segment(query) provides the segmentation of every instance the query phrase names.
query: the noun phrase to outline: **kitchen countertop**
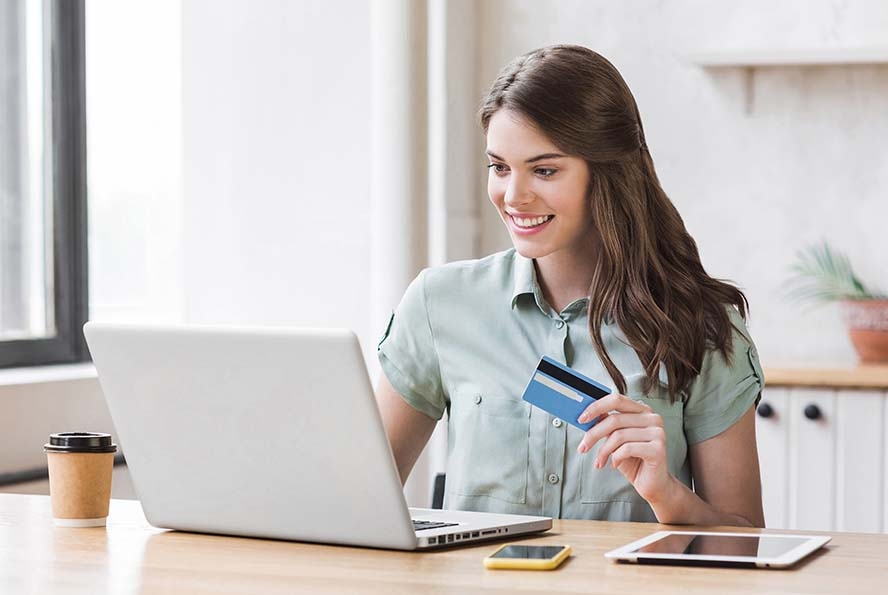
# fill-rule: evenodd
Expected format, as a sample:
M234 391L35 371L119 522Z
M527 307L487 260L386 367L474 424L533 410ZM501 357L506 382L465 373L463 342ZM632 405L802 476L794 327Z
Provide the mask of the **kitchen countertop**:
M766 366L764 370L766 387L795 387L882 390L888 390L888 364L826 365L818 365L805 364L801 365Z

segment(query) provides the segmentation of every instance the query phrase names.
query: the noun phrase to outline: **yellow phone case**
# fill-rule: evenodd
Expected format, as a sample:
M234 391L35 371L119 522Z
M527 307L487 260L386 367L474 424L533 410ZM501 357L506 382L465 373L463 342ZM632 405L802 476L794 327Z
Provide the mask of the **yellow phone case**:
M494 558L493 556L500 551L505 548L512 545L523 545L509 543L502 546L483 560L484 566L489 569L514 569L537 570L549 570L557 568L572 552L571 546L567 545L562 546L563 548L555 557L547 559L505 558Z

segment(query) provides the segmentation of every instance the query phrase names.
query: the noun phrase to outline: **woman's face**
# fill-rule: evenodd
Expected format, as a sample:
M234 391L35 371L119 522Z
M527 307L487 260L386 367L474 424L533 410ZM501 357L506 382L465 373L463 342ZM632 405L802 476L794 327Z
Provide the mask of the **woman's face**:
M489 160L488 193L507 228L516 251L526 258L539 258L561 251L580 253L589 247L592 230L591 208L588 199L589 175L588 166L583 159L563 154L551 141L519 114L513 111L501 109L490 118L487 134L487 155Z

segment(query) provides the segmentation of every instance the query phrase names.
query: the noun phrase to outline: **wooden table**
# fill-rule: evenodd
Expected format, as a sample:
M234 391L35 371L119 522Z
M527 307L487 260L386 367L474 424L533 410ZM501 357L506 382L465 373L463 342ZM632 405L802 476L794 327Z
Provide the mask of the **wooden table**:
M0 495L0 593L285 593L300 592L321 593L451 593L497 592L657 593L881 593L888 582L888 535L836 533L827 548L792 570L765 570L616 564L603 558L604 552L664 527L651 524L583 521L556 521L552 530L544 536L526 539L526 543L572 544L574 555L555 572L484 570L481 559L497 546L491 543L428 553L410 553L182 533L153 528L146 523L138 501L113 500L107 528L77 529L53 527L47 496Z

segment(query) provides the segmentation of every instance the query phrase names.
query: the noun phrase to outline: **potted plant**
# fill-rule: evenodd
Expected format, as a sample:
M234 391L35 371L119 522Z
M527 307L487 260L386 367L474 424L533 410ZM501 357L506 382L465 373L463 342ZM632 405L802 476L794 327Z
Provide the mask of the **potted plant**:
M791 268L794 274L790 281L791 288L790 295L798 299L823 303L838 302L853 345L861 361L867 363L888 363L888 295L873 287L864 284L854 272L847 256L834 250L825 241L818 245L811 246L799 252L797 260Z

